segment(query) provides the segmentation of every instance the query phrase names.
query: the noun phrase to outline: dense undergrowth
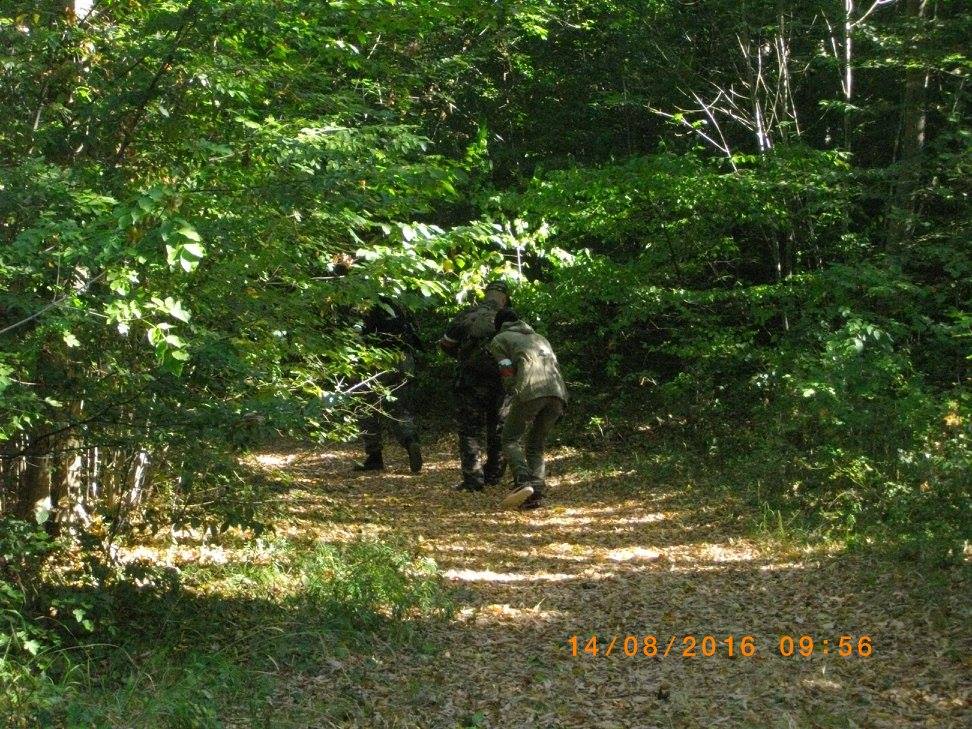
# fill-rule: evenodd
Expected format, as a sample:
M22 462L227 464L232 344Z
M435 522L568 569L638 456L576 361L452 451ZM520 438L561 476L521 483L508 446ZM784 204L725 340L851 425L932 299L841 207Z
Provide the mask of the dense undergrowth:
M274 726L274 717L297 721L286 709L286 698L274 695L285 676L313 675L317 665L386 643L414 644L417 650L430 650L419 627L423 621L445 619L453 608L433 562L416 556L414 548L395 542L362 539L339 545L292 544L281 538L261 539L233 552L232 561L190 564L180 569L143 557L95 575L91 566L71 562L41 533L8 522L4 550L32 550L32 580L23 582L25 572L6 561L0 606L3 617L0 662L0 715L10 727L60 726L75 727L155 726L176 729L219 727L237 717L255 726Z

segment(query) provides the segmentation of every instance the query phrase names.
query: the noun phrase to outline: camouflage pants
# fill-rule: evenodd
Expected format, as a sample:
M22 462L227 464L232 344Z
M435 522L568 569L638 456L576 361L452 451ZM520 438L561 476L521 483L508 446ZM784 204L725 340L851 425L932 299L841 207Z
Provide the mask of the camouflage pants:
M500 438L507 409L504 402L504 394L501 385L493 383L473 382L460 384L456 389L457 407L457 424L460 462L464 484L482 486L485 481L499 481L505 468ZM481 445L485 432L485 449Z
M515 402L511 406L502 431L502 446L517 483L522 484L528 483L534 487L535 493L542 494L545 478L544 451L546 440L553 427L564 413L564 402L558 397L542 397L522 402Z
M365 414L359 418L358 423L365 452L369 460L380 460L382 456L384 433L388 430L402 447L406 448L419 438L413 408L413 387L410 374L404 370L387 374L381 378L381 383L392 391L392 398L383 398L374 393L367 398L368 409Z

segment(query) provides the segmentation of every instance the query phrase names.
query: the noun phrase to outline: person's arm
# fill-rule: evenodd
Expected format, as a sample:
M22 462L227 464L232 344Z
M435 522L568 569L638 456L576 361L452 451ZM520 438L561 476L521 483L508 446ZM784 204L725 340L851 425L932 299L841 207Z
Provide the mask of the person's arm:
M416 321L412 312L407 309L403 309L404 315L404 330L405 343L414 350L424 352L425 350L425 344L420 336Z
M491 341L488 348L490 352L497 361L498 371L505 390L509 390L513 385L516 369L508 344L502 336L496 336Z
M453 357L457 357L463 335L462 319L461 315L452 320L438 343L439 347L447 354Z

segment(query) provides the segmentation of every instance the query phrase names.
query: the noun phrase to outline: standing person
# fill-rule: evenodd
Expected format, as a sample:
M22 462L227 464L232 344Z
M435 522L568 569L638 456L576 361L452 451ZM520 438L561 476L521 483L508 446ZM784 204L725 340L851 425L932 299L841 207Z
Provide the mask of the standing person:
M455 486L455 490L480 491L487 485L498 485L504 469L500 438L504 413L504 391L493 359L488 349L489 342L495 334L495 316L509 305L509 289L504 281L493 281L486 286L484 300L459 313L448 326L438 345L458 361L455 388L457 403L457 427L462 481ZM480 440L485 429L485 464Z
M413 409L412 381L415 373L415 352L424 348L411 313L406 307L387 296L381 296L366 314L361 334L377 346L397 353L396 368L379 376L379 382L393 392L394 400L374 396L367 404L368 412L358 420L367 459L356 465L354 470L363 471L383 470L384 466L383 455L383 431L389 426L397 441L408 453L410 469L414 474L421 471L423 460Z
M548 435L565 410L567 394L554 351L548 341L520 319L514 311L508 309L497 313L495 323L496 335L489 347L497 363L504 386L510 397L510 407L502 432L502 448L514 476L513 488L502 503L508 508L535 508L541 505L545 488L544 446Z

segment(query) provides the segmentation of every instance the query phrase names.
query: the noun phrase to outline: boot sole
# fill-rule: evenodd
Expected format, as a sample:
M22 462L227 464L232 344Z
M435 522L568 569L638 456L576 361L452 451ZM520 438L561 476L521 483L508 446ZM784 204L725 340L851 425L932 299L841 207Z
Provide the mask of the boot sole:
M524 503L533 495L534 491L533 486L524 486L509 494L502 502L502 506L505 508L516 508Z

